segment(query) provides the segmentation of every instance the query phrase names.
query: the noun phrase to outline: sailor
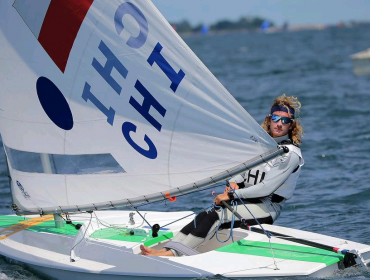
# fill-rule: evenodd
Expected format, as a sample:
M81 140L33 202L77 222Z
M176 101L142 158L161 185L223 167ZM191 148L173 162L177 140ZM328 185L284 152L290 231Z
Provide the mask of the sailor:
M235 204L239 204L237 211L246 221L249 226L257 224L256 219L260 223L273 224L280 214L285 201L290 199L293 195L300 172L304 162L299 146L303 132L302 126L296 117L302 105L296 97L283 94L275 99L270 109L270 113L265 119L262 126L270 136L272 136L279 146L287 146L290 152L256 167L231 179L224 192L216 196L214 200L216 205L222 205L222 201L232 200ZM141 251L143 255L176 256L192 254L193 250L214 236L221 220L221 228L230 228L233 214L226 208L216 207L209 211L205 211L196 216L195 220L186 225L173 239L176 249L170 249L166 248L158 250L141 245ZM235 217L234 227L240 226L240 221ZM246 207L239 202L241 198Z

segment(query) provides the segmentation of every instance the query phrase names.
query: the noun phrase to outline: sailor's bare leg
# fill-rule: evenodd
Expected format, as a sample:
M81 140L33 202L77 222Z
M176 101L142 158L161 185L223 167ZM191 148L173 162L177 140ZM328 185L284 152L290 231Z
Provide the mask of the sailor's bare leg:
M143 245L140 245L141 253L143 255L160 256L174 256L171 250L167 251L165 248L159 250L152 248L147 247Z

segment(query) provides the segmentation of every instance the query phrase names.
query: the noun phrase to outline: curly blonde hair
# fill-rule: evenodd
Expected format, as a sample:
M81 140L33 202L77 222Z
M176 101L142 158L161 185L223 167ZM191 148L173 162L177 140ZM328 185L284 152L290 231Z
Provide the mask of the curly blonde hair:
M287 96L284 94L275 99L271 107L271 108L276 105L283 106L287 108L288 112L292 115L290 112L292 110L289 108L293 108L295 112L294 115L298 117L301 106L301 104L299 101L297 97L291 96ZM294 145L299 146L302 142L301 138L303 137L303 129L301 124L300 123L299 119L295 119L293 123L292 122L292 127L289 131L289 137L292 141ZM265 131L271 135L270 130L270 125L271 117L272 116L268 115L261 126L265 129Z

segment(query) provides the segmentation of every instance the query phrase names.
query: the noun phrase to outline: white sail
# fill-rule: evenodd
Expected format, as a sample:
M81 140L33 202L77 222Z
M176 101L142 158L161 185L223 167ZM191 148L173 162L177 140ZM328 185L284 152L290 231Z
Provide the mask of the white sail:
M13 200L21 212L56 212L139 203L163 197L165 193L179 193L183 187L219 174L259 155L276 150L276 144L207 69L176 33L150 1L142 0L29 1L25 0L0 0L0 129L8 160L12 181Z

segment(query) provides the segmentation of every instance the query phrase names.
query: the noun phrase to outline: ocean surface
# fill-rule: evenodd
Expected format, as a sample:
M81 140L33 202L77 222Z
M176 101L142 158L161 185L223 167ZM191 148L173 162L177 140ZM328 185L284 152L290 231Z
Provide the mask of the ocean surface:
M370 76L354 76L349 55L370 48L370 27L362 27L265 34L244 33L221 34L206 36L185 36L184 40L210 70L250 114L260 123L268 113L268 108L276 96L284 93L297 96L302 104L301 119L304 129L304 140L301 147L305 161L294 197L285 204L282 214L275 224L293 228L306 230L364 243L370 244ZM160 210L164 211L185 210L198 211L210 205L213 200L209 190L178 198L178 202L167 207L162 203L143 207L142 210ZM0 279L46 279L25 266L0 258ZM6 165L3 151L0 153L0 214L11 214L11 198L6 175ZM370 279L370 270L354 268L336 274L329 279ZM228 279L222 277L206 279Z

